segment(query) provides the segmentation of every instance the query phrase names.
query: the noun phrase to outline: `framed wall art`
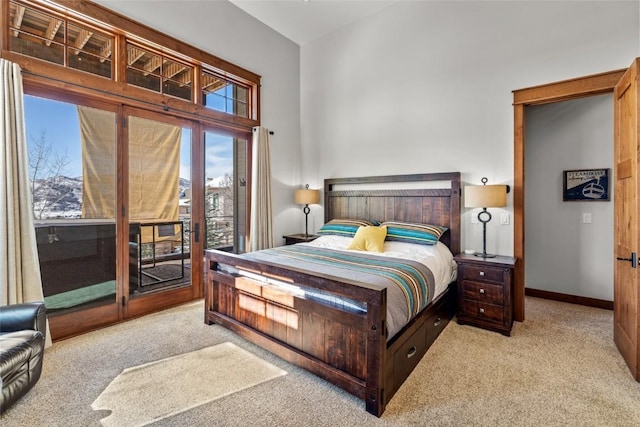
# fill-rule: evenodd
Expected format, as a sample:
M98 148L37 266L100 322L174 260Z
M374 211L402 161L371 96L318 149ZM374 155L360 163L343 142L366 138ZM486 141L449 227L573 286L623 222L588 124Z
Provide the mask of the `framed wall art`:
M597 169L569 170L563 171L563 201L610 201L609 186L610 168Z

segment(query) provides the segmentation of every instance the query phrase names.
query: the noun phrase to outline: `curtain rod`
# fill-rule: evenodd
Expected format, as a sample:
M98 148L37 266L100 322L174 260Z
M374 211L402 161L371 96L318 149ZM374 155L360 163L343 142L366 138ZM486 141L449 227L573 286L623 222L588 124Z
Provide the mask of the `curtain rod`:
M270 135L274 135L274 131L269 130L268 132ZM255 131L256 129L256 127L255 127L251 130Z

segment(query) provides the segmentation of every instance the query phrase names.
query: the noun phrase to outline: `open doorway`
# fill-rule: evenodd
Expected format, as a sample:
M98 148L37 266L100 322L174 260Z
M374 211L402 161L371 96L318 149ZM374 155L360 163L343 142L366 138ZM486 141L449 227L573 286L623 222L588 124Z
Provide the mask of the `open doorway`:
M612 199L613 189L611 172L614 168L613 154L614 118L612 92L575 99L525 107L525 169L526 173L525 188L525 248L527 267L525 274L526 294L545 298L613 309L613 242L614 212Z
M618 70L610 72L527 88L514 91L514 212L514 255L518 260L515 271L514 304L514 321L525 321L525 208L525 106L539 105L579 98L593 95L613 92L614 87L626 70Z

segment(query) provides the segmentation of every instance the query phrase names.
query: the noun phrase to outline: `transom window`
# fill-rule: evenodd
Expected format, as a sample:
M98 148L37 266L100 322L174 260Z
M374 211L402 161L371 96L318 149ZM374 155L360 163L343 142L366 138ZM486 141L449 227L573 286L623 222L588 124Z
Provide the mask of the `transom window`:
M72 68L108 78L112 78L112 49L114 36L101 32L94 28L64 19L18 3L10 2L10 50L19 53L67 67Z
M128 43L127 46L127 83L172 96L188 100L192 100L192 85L194 73L192 66L177 61L158 53L154 53L141 47Z
M133 33L114 29L114 23L105 22L80 14L68 16L64 5L50 7L46 2L21 0L10 0L9 5L9 49L13 52L98 76L198 104L208 109L239 117L257 120L257 109L251 104L257 97L258 86L253 77L246 78L245 71L233 66L228 70L210 63L216 63L217 58L207 62L192 52L195 58L169 49L156 41L144 39ZM117 73L114 58L122 58L125 73ZM115 52L122 45L125 52ZM199 84L194 83L197 75L200 79Z
M247 87L209 72L203 71L202 76L202 88L204 105L209 108L242 117L249 117L249 94L250 89Z

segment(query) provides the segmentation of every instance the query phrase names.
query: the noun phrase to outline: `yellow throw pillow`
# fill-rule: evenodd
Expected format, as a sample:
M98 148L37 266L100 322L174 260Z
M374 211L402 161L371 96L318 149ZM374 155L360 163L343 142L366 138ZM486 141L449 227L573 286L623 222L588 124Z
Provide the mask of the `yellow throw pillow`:
M358 229L353 239L347 249L354 250L377 252L383 252L384 243L387 232L386 226L376 227L378 226L360 226Z

